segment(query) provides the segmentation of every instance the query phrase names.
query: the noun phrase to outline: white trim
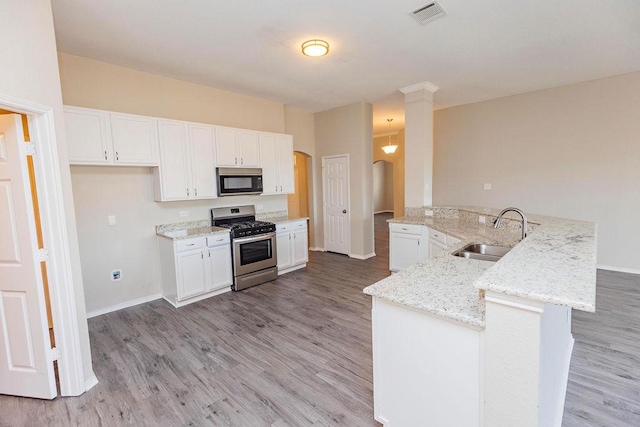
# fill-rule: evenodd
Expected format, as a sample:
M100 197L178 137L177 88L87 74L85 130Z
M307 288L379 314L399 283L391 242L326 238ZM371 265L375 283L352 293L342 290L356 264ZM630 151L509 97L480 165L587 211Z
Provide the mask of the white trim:
M304 264L298 264L288 268L281 270L278 271L278 276L289 273L293 271L301 269L306 267L307 265L307 263L302 263Z
M351 237L352 233L351 214L351 208L350 203L351 199L350 194L351 190L350 183L350 155L347 153L345 154L322 156L321 160L322 170L323 206L323 237L326 248L327 238L327 212L326 200L327 200L325 180L326 176L325 171L325 159L346 158L347 164L347 211L349 228L348 245L347 251L345 255L351 254Z
M559 403L557 407L558 412L556 414L554 426L561 426L563 417L566 398L566 393L568 384L568 380L562 382L562 389L560 395ZM563 372L562 373L561 378L569 378L570 367L572 352L574 347L575 339L571 336L565 356Z
M230 285L217 290L205 293L185 300L179 301L172 301L165 296L161 296L162 300L163 299L176 308L179 308L205 299L231 291L231 287Z
M635 274L640 274L640 269L637 269L620 267L605 265L597 265L597 269L626 273Z
M91 318L109 313L123 309L146 303L162 298L162 293L158 293L147 296L130 300L93 311L87 313L87 318Z
M309 251L320 252L326 252L326 249L323 247L309 247Z
M401 132L397 131L393 131L395 132L389 132L378 134L374 134L373 137L374 139L383 137L388 136L395 136L399 134Z
M51 107L16 98L11 96L0 94L0 108L28 115L31 139L38 142L38 155L33 157L44 244L49 252L50 260L47 264L47 272L54 329L57 347L61 352L62 358L57 361L61 392L61 396L78 396L86 391L76 302L74 290L74 279L71 274L72 268L61 179L55 128L54 112Z
M85 390L87 391L94 387L99 382L97 378L94 373L94 375L91 375L85 382Z
M439 87L432 83L427 81L424 82L420 83L419 83L401 88L399 89L402 93L406 94L414 92L421 90L426 90L432 93L436 92L439 88Z
M376 256L375 252L374 252L361 256L363 255L349 254L349 257L352 258L360 260L365 260Z
M536 313L543 313L544 309L544 304L539 302L532 301L521 298L498 293L490 291L485 291L485 301L503 305L519 309Z

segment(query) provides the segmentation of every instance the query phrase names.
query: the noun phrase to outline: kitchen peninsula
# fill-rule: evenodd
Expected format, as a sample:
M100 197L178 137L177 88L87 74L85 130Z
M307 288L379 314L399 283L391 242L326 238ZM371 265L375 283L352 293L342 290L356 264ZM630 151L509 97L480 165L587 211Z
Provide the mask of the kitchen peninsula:
M406 217L390 220L392 224L410 224L423 226L461 241L442 252L366 288L364 292L372 296L372 311L375 419L386 425L491 426L557 426L561 424L565 394L573 343L571 332L571 309L595 311L596 268L596 223L527 214L530 224L528 237L521 241L520 218L506 216L498 230L492 227L499 210L473 207L427 207L408 211ZM496 263L453 256L453 252L471 243L482 243L514 247Z

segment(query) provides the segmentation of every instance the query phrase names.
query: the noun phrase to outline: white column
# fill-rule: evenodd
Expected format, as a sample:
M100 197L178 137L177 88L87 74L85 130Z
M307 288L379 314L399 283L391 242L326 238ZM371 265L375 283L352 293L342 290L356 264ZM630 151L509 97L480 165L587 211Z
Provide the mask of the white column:
M400 89L405 95L405 207L420 207L432 204L433 162L433 93L439 88L428 81Z

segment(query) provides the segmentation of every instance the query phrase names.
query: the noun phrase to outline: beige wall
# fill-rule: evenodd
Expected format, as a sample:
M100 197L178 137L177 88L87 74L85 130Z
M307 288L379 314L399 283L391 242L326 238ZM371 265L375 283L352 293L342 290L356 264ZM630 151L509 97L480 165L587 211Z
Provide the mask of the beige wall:
M365 103L357 103L315 114L315 144L316 158L314 164L315 174L314 178L318 184L315 192L316 206L322 207L322 156L349 154L350 180L350 197L351 255L358 257L368 256L374 253L373 226L373 203L372 196L373 192L372 177L373 152L372 143L372 105ZM315 229L315 241L324 246L324 240L322 222L322 212L320 208L317 212L317 223Z
M393 212L393 165L390 161L380 160L373 163L373 205L374 213L387 212Z
M164 77L64 53L59 53L60 73L64 103L70 105L174 119L280 133L284 133L284 108L283 104L238 94L174 79Z
M4 17L0 30L1 49L3 60L0 69L0 94L5 95L51 107L54 113L61 183L72 269L73 284L75 296L84 374L85 379L90 379L93 375L85 310L82 276L76 229L76 220L74 215L72 190L69 169L62 108L62 102L52 14L50 0L33 0L31 1L0 1L0 16Z
M489 206L499 208L513 205L532 213L596 221L598 225L598 264L640 271L640 262L636 241L640 233L638 214L640 210L640 72L436 111L435 126L434 203L439 204L460 204ZM492 191L483 191L483 183L492 183Z
M306 160L307 164L305 168L308 198L309 236L309 246L313 248L317 247L313 230L316 226L317 208L314 194L321 188L319 183L315 181L314 161L315 157L315 123L314 114L307 111L285 106L284 111L285 133L293 135L294 146L294 150L305 154L308 156Z
M153 201L152 168L93 166L73 166L71 170L84 278L87 309L90 313L135 299L148 297L160 292L160 273L154 225L211 218L208 210L213 207L246 204L262 205L263 212L287 209L286 196L264 196L222 198L214 200L158 203ZM284 132L284 108L282 104L249 97L61 53L59 57L62 82L62 93L65 104L153 116L231 126L249 129L278 132ZM110 272L115 269L123 269L122 281L110 282ZM116 215L118 224L108 227L107 215ZM179 217L179 211L189 211L189 218Z
M382 150L382 146L387 145L389 140L387 136L374 138L373 143L373 161L383 160L391 162L393 165L393 209L395 217L404 216L405 204L404 193L405 195L405 157L404 130L400 130L397 135L392 136L392 144L398 144L396 152L392 154L385 154Z

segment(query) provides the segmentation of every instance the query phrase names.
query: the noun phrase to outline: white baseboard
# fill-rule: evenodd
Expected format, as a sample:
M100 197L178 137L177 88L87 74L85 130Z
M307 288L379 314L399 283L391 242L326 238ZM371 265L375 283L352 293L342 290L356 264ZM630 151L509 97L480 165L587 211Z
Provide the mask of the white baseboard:
M324 247L309 247L309 250L312 251L324 252L326 251Z
M634 274L640 274L640 270L639 269L635 269L620 267L604 265L597 265L597 269L627 273Z
M87 318L91 318L112 312L127 308L141 304L149 302L162 298L162 294L160 293L155 294L139 298L127 301L107 307L89 312L87 314Z
M94 386L98 384L99 381L98 380L94 373L92 376L85 380L85 391L87 391L94 387Z
M351 258L362 260L365 260L376 256L377 255L373 252L362 256L363 255L349 254L350 259Z

